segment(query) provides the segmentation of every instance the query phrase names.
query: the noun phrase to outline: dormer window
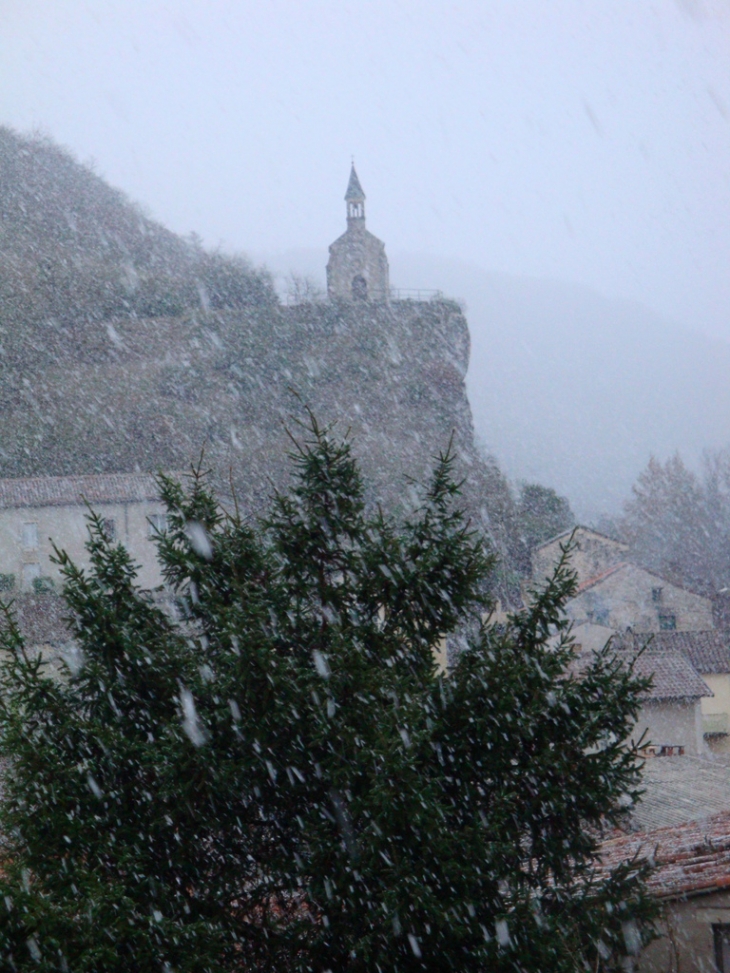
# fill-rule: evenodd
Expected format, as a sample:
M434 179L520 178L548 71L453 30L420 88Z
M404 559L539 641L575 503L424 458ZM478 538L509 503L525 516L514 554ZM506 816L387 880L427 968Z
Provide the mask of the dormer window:
M662 599L662 593L663 589L660 587L653 587L652 590L652 603L661 603Z

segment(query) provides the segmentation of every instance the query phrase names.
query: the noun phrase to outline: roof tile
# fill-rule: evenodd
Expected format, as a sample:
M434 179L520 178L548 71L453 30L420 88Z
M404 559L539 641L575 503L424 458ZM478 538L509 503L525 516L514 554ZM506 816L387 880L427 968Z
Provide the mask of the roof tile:
M147 474L112 474L5 479L0 479L0 510L25 507L57 506L87 503L140 502L159 499L159 489L154 476Z

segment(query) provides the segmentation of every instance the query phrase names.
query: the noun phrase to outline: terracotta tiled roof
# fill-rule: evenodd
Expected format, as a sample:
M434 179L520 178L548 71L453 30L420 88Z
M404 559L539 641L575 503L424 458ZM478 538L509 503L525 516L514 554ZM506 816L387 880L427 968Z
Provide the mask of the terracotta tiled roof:
M648 695L649 699L658 701L665 700L695 699L714 696L712 692L705 683L686 657L680 652L660 652L646 651L635 662L635 672L641 676L653 676L653 685Z
M648 890L657 897L675 897L712 892L717 889L730 887L730 811L723 812L705 819L659 829L639 835L624 836L607 840L601 845L602 870L611 870L636 855L656 866L648 881Z
M576 595L580 594L614 574L628 566L626 562L621 562L607 569L600 574L588 579L579 585L576 590Z
M634 672L641 677L653 676L653 683L645 698L651 701L694 700L704 697L710 697L714 695L682 652L659 652L645 651L634 662ZM576 659L571 669L578 675L587 668L596 653L583 651ZM633 659L634 651L626 651L620 643L611 643L621 657L625 652L627 664Z
M100 474L94 475L5 479L0 479L0 509L24 507L56 506L83 503L84 499L90 503L138 502L159 499L159 491L154 476L145 474Z
M698 673L705 674L730 673L730 651L725 635L718 630L681 632L677 631L665 631L653 634L625 633L620 636L620 642L628 648L638 649L648 642L652 653L673 653L680 652L684 654Z

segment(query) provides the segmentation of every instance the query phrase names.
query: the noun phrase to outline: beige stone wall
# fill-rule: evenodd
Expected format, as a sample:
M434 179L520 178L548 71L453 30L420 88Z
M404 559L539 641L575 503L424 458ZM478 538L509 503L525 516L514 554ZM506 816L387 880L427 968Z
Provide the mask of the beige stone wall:
M51 538L59 548L66 550L77 564L86 565L89 560L84 546L88 536L86 520L87 509L80 505L64 505L8 509L0 510L0 575L15 575L15 591L32 590L32 578L39 576L50 577L60 584L60 569L49 560L53 551ZM155 556L156 551L147 519L151 515L161 515L163 511L159 501L98 504L94 509L103 517L114 521L117 540L123 543L140 566L139 583L145 587L156 587L162 580Z
M716 892L710 894L689 898L685 900L667 903L664 908L664 915L657 928L662 938L648 947L643 953L635 967L636 973L714 973L717 969L715 962L713 925L730 925L730 892Z
M662 629L662 618L673 617L677 631L706 631L714 628L711 601L675 586L633 565L627 564L578 595L567 604L565 613L576 622L593 622L622 632L629 626L636 632L656 632Z
M601 574L624 559L628 550L628 545L612 540L586 528L578 527L575 532L574 537L576 546L571 556L571 566L577 573L579 585ZM532 558L533 579L538 582L542 581L551 574L561 554L560 546L566 543L570 535L566 534L535 551Z
M353 292L353 283L356 278L363 278L367 287L366 300L380 302L389 300L389 269L384 244L364 228L364 221L353 221L344 234L328 248L330 254L327 266L327 286L330 299L350 301L356 300L357 296Z
M706 753L703 738L702 715L699 701L647 701L640 711L632 736L637 742L646 730L646 743L661 745L684 745L686 754L695 755ZM681 757L657 757L652 759L672 759L681 760Z
M706 740L706 744L713 753L730 753L730 735L719 735L723 728L726 734L730 731L730 674L722 673L720 674L703 674L702 678L714 695L710 698L702 698L701 705L704 731L711 734Z

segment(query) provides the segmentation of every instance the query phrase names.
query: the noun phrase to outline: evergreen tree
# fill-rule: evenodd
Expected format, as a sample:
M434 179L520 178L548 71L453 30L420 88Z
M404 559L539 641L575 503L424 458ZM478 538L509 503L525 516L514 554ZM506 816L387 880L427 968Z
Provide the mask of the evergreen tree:
M645 685L605 650L578 677L574 649L560 607L575 589L565 558L548 587L504 629L490 626L485 589L490 559L459 511L450 453L440 457L420 507L400 523L365 507L360 476L350 448L313 423L294 453L295 479L291 493L276 497L263 524L220 510L199 472L188 490L168 478L160 481L170 525L158 542L171 604L138 589L128 554L106 540L100 518L90 518L90 570L82 571L59 552L76 649L60 681L47 674L44 659L28 655L9 608L3 644L0 744L6 767L0 822L3 845L0 884L0 969L127 971L520 971L615 969L647 932L651 911L643 892L643 872L630 863L607 878L596 871L599 837L639 795L639 770L628 738ZM454 631L465 646L449 677L438 673L433 652Z
M525 483L521 485L517 510L517 516L523 547L521 565L526 576L531 574L531 553L542 543L575 526L576 520L567 498L560 496L554 489L535 483Z
M680 585L702 594L712 596L727 588L730 578L730 467L727 452L706 455L702 477L687 468L678 453L663 463L652 457L632 488L632 498L624 505L624 516L620 524L620 533L631 545L633 557L645 567Z

